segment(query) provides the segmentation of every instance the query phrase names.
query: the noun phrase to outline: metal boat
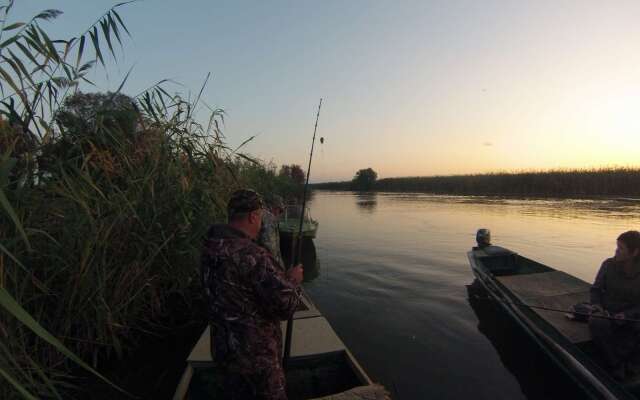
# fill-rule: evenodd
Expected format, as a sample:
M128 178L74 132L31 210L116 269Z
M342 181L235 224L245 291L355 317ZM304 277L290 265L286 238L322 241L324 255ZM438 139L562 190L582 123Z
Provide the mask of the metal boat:
M471 268L478 281L484 286L493 300L502 306L505 310L549 357L592 399L634 399L638 386L638 377L631 377L622 382L616 381L599 362L587 324L570 319L558 310L568 310L575 304L589 301L590 284L573 276L522 256L506 248L490 245L488 241L479 240L479 245L467 253Z
M358 399L385 400L391 399L383 387L374 384L307 295L303 291L303 297L294 316L291 357L286 370L288 400L318 399L327 396L334 400L354 400ZM217 394L220 377L211 356L211 341L210 328L207 327L194 347L187 360L187 366L175 392L173 400L184 400L215 399L221 397ZM286 322L282 322L283 336Z

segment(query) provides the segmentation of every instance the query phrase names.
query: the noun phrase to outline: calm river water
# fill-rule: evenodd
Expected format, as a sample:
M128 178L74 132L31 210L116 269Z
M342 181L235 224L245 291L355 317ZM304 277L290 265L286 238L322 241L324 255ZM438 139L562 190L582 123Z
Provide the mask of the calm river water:
M311 203L311 216L320 222L316 245L320 273L304 285L316 304L374 381L384 384L397 399L566 399L581 395L501 312L492 302L477 299L466 254L474 244L476 229L483 227L491 229L494 243L591 282L602 260L613 255L617 235L626 230L640 228L640 202L620 200L524 200L387 193L361 195L347 192L317 191Z

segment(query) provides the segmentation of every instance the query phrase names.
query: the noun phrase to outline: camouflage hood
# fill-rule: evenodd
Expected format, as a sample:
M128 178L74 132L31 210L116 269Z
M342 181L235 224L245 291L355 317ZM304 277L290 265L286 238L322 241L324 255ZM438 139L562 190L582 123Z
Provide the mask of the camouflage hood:
M227 240L246 239L251 241L252 239L247 235L243 232L237 229L233 228L226 224L215 224L210 227L206 235L206 239L211 240Z

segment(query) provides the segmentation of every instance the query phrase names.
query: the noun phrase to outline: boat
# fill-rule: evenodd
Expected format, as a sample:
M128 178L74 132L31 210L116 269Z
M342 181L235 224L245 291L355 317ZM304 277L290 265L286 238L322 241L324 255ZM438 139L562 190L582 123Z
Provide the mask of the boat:
M534 400L569 399L581 399L586 397L571 379L567 379L565 375L521 328L508 313L504 311L501 305L491 299L486 288L475 278L472 283L467 286L468 302L478 320L477 327L478 332L488 339L499 357L500 363L518 383L517 388L506 389L503 398L509 398L508 392L521 392L526 399Z
M294 314L291 354L286 371L288 400L324 399L343 400L369 399L374 400L389 400L388 392L381 386L373 383L370 378L313 303L304 291L302 300ZM220 398L217 394L216 380L217 374L215 365L212 359L210 327L206 327L187 359L187 365L174 394L173 400L192 400ZM286 320L281 323L283 338L286 327Z
M487 230L479 230L478 235L478 246L467 253L472 272L486 290L491 299L501 306L514 321L532 338L534 343L559 367L561 371L578 385L589 399L636 399L640 383L639 377L633 377L621 382L617 381L607 372L599 358L586 323L570 319L567 314L557 311L566 310L578 303L589 301L590 284L576 277L522 256L508 249L490 244L488 240L482 240Z
M279 231L281 235L288 236L297 236L300 226L301 206L297 205L289 205L284 208L283 215L279 223ZM318 222L310 217L309 208L305 206L305 210L302 228L302 238L315 238L318 230Z

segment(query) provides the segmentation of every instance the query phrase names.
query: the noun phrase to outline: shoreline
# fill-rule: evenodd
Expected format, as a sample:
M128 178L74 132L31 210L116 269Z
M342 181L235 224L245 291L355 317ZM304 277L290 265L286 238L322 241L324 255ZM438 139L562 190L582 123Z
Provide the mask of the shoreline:
M584 170L563 170L507 172L442 176L422 176L385 178L372 181L370 187L370 191L385 192L426 193L443 195L523 197L528 198L575 198L610 197L626 199L640 199L640 168L612 168ZM355 190L357 186L355 180L318 183L313 184L312 188L318 190Z
M634 203L640 201L640 196L636 197L630 197L622 195L603 195L593 194L589 195L575 194L565 195L567 196L540 194L516 194L494 193L487 194L469 193L451 193L439 192L417 191L393 190L381 190L361 191L345 189L313 188L315 190L326 192L336 192L348 193L358 195L398 194L415 194L437 196L468 197L478 197L498 199L543 200L603 200Z

